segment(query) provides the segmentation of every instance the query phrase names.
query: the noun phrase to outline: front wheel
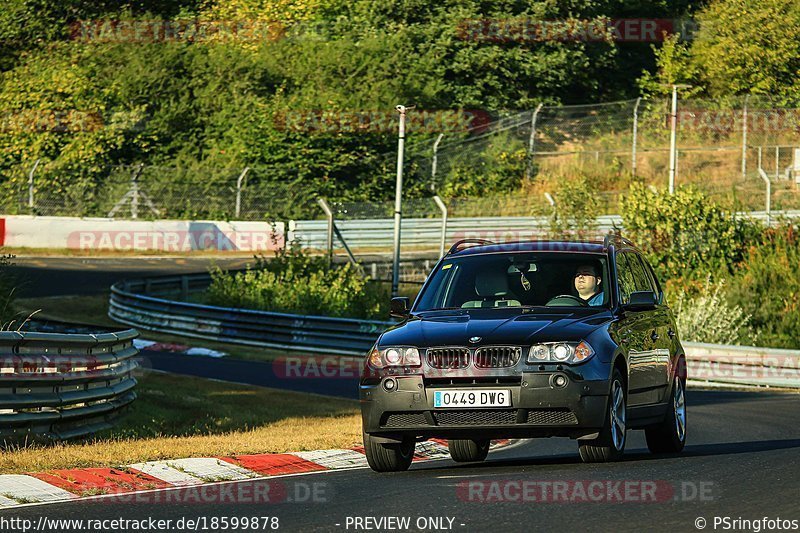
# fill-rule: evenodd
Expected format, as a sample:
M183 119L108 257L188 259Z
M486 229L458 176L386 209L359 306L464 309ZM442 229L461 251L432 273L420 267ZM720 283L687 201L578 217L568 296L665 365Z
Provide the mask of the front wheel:
M607 408L605 425L598 438L579 443L579 453L582 461L586 463L607 462L619 460L623 455L626 442L626 393L622 376L617 368L613 373L611 390Z
M680 376L676 376L673 383L670 405L670 409L662 422L656 425L646 428L645 433L648 448L653 453L680 453L685 446L687 425L685 394L685 385L683 380Z
M458 439L452 439L447 441L449 450L452 459L457 462L479 462L485 460L489 451L490 442L488 439L480 440Z
M377 472L394 472L405 471L410 467L414 454L415 446L415 442L413 438L406 438L401 443L393 444L389 444L378 442L369 434L363 433L363 440L367 462L371 469Z

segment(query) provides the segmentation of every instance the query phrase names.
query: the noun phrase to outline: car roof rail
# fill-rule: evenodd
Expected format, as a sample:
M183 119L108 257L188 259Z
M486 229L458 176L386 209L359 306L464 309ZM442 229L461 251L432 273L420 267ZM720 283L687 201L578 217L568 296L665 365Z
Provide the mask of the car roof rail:
M604 236L603 246L606 251L611 243L616 245L623 244L636 248L635 244L630 240L624 237L620 234L616 232L610 232Z
M496 244L495 242L483 239L475 238L470 238L466 239L462 239L454 243L450 248L446 255L449 255L458 251L460 251L460 246L467 244L480 245L487 245Z

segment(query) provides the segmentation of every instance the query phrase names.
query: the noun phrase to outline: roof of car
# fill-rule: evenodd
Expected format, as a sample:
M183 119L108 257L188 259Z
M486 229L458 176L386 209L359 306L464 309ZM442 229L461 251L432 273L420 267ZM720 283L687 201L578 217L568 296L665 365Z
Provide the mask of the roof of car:
M495 243L473 245L461 250L455 251L447 255L454 256L462 256L492 253L515 252L534 252L538 251L559 252L592 253L606 253L607 249L602 242L594 241L546 241L539 240L535 241L526 241Z

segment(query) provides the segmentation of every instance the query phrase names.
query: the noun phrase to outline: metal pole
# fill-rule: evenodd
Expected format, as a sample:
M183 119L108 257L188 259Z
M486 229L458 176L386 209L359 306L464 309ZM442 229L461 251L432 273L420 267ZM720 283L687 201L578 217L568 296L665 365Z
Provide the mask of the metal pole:
M243 180L249 171L249 167L245 167L239 176L237 180L236 190L235 211L235 217L238 218L240 217L241 207L241 196Z
M410 109L402 105L397 105L395 109L399 112L400 116L399 122L398 141L397 173L396 182L394 217L394 245L393 262L392 285L392 297L396 297L399 289L399 269L400 253L402 194L403 162L404 152L406 111Z
M34 211L34 174L37 168L40 163L40 159L37 159L34 165L29 174L28 185L28 207L32 215Z
M528 156L528 164L526 170L526 179L530 181L532 175L534 156L535 139L536 129L536 123L538 115L544 104L540 103L532 114L531 123L531 130L529 139Z
M448 211L446 206L439 196L437 195L433 196L434 201L439 208L442 213L442 224L440 246L440 258L444 256L444 252L445 248L448 216Z
M760 145L757 150L757 165L760 170L762 167L762 148Z
M637 99L634 107L633 116L633 129L632 152L632 176L636 177L637 166L637 162L636 158L637 154L637 145L638 123L638 109L641 101L641 97Z
M431 174L431 190L433 193L436 189L436 178L438 159L438 146L444 135L444 133L440 133L435 142L433 146L433 154Z
M744 100L743 113L742 136L742 145L741 168L742 178L746 177L746 156L747 144L748 122L748 113L747 106L749 95L746 95Z
M671 118L670 151L669 182L669 194L674 194L675 184L676 162L676 138L677 116L677 85L672 85Z
M327 241L326 246L327 250L328 264L329 268L332 264L333 258L333 245L334 223L333 212L327 202L322 198L318 198L317 200L325 214L327 219Z
M759 168L758 171L760 175L765 182L766 186L766 206L765 204L767 218L767 222L768 228L771 224L771 182L767 174L763 169Z

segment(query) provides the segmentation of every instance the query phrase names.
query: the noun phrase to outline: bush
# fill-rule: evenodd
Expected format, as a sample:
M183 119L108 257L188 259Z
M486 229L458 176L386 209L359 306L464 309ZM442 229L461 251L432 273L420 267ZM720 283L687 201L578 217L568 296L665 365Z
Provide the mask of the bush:
M687 341L720 344L749 345L757 345L758 335L751 325L751 316L744 311L739 305L729 303L725 298L725 280L720 280L713 284L709 275L699 294L693 297L686 292L681 291L678 295L674 306L678 328L683 340Z
M681 187L672 195L665 191L654 192L636 183L621 200L621 212L626 235L634 241L648 257L662 278L699 278L718 271L733 272L734 266L744 258L749 244L757 242L760 229L757 223L747 219L739 220L693 187Z
M553 238L565 238L574 237L578 239L583 239L589 236L596 228L596 218L599 213L599 197L585 176L580 176L574 179L560 181L555 194L555 207L550 226L550 230Z
M349 264L338 267L328 268L326 257L312 256L295 245L277 251L275 259L259 258L254 267L242 272L232 274L218 269L212 272L212 282L208 291L208 302L212 305L324 316L386 319L388 312L386 304L389 299L386 288L370 282L359 269Z
M778 227L766 230L763 235L762 242L749 248L747 258L741 265L736 275L732 278L728 296L730 302L740 306L753 317L753 323L760 333L763 346L790 348L800 348L800 233L797 225L793 223L786 223Z

